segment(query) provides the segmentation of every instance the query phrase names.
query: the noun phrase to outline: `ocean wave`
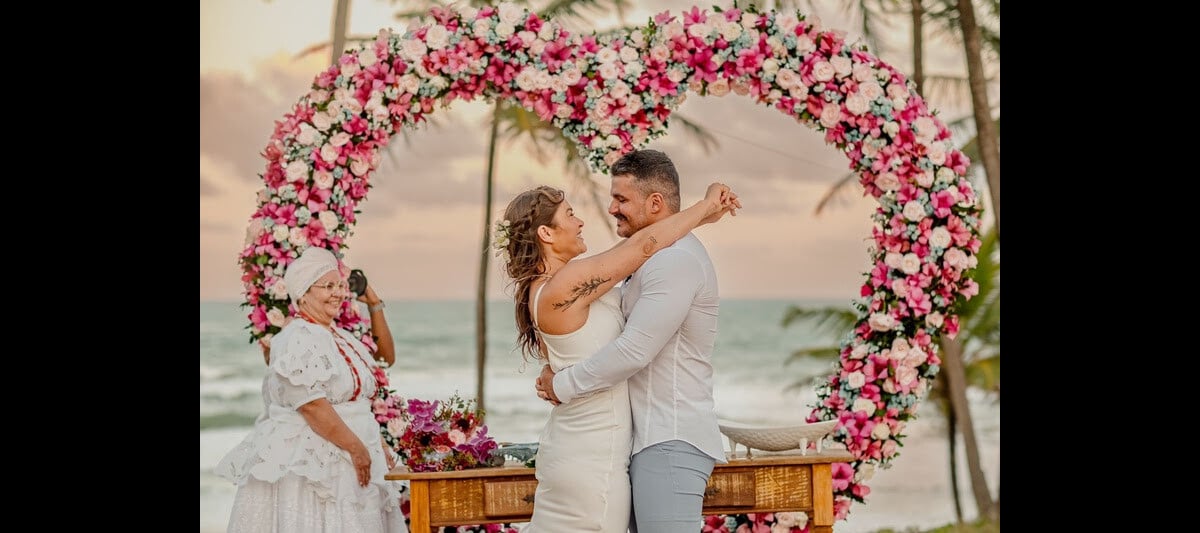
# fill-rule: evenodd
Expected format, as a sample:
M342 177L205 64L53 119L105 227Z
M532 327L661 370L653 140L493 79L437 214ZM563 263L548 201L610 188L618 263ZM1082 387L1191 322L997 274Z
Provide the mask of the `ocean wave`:
M199 428L201 431L206 430L222 428L243 427L252 427L257 416L244 413L227 412L219 413L200 416L200 424Z

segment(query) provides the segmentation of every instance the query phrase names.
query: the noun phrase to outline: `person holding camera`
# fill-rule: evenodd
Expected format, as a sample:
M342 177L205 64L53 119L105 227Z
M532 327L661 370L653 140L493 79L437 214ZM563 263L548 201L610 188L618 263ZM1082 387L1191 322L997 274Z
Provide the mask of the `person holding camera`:
M372 357L383 366L389 367L395 363L395 349L393 337L383 311L386 305L369 284L365 275L361 269L353 269L347 279L350 293L354 295L356 300L365 304L370 321L371 334L375 342L376 346ZM265 364L270 365L270 340L260 340L259 344L263 354ZM285 327L293 318L289 316L284 323Z

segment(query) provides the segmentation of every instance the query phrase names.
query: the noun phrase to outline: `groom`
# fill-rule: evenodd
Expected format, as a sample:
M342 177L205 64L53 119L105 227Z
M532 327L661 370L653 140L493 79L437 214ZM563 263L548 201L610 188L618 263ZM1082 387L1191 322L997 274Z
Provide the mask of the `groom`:
M695 533L701 527L704 492L715 463L726 461L714 410L711 356L717 332L719 297L715 270L703 244L691 233L654 255L622 285L622 308L627 320L621 335L584 361L555 374L548 364L537 379L539 395L553 402L568 402L579 396L610 387L627 379L634 427L630 473L633 503L630 531L634 533ZM679 178L673 162L662 151L644 150L627 153L612 166L610 214L616 218L618 236L628 238L635 232L680 210Z

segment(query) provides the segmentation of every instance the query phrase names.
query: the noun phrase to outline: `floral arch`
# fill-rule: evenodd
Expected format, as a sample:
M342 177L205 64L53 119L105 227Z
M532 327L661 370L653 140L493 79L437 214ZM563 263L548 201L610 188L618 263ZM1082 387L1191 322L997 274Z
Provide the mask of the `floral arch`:
M281 272L305 247L318 245L338 252L345 247L384 145L403 127L414 127L437 108L458 100L509 98L559 127L574 140L594 171L601 174L621 155L666 133L668 117L688 93L722 96L732 92L771 107L824 134L825 140L846 155L864 190L879 202L874 214L872 267L860 289L857 325L842 343L840 363L819 389L810 421L839 419L834 435L857 459L847 468L834 468L835 511L844 519L852 501L864 501L871 472L896 456L907 423L940 367L935 339L958 332L957 306L979 290L971 276L981 243L978 233L980 210L977 194L964 176L969 162L950 142L950 133L898 70L798 12L756 12L753 7L712 12L695 7L679 15L660 13L645 27L626 35L574 35L520 7L505 3L496 8L432 9L432 20L400 36L383 29L373 42L343 55L336 64L315 77L311 89L276 126L263 155L268 161L240 260L252 339L268 338L279 330L290 308ZM338 322L373 346L365 320L347 303Z

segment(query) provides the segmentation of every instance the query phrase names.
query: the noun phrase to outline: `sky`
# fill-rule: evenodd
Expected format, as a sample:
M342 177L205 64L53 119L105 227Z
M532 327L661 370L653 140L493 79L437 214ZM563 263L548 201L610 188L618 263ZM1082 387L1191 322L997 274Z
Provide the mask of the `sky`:
M670 155L679 169L684 207L700 199L708 183L722 180L737 191L745 208L737 216L697 229L719 274L721 296L728 298L854 299L867 271L873 201L856 188L840 195L838 204L817 216L813 208L831 185L849 172L848 161L816 131L774 110L732 93L722 98L691 95L675 113L705 126L720 144L708 153L682 129L671 125L667 135L648 144ZM334 0L201 0L200 9L200 301L242 299L238 257L266 161L259 156L274 127L329 62L328 50L300 57L300 51L329 40ZM431 124L392 139L348 244L346 263L363 271L384 300L462 300L474 298L484 216L487 105L482 102L458 102L431 115ZM557 159L540 165L525 145L514 143L499 146L492 220L498 219L511 197L542 184L563 188L585 222L584 235L591 254L615 244L613 218L587 206L586 195L565 179ZM350 6L350 35L374 35L380 28L405 29L392 15L408 6L403 2L356 0ZM962 73L960 44L932 41L926 51L928 73ZM901 21L886 30L898 44L874 53L904 72L912 70L905 50L908 28ZM858 21L844 16L830 0L813 5L826 28L846 30L848 41L859 39ZM638 1L626 14L626 21L643 21L664 10L682 14L694 1ZM509 286L493 260L489 288L490 298L510 297ZM570 30L584 33L617 25L616 16L597 16L589 28L576 21L563 21ZM967 114L961 103L940 104L931 97L931 104L950 120ZM608 177L596 175L602 193L607 194Z

